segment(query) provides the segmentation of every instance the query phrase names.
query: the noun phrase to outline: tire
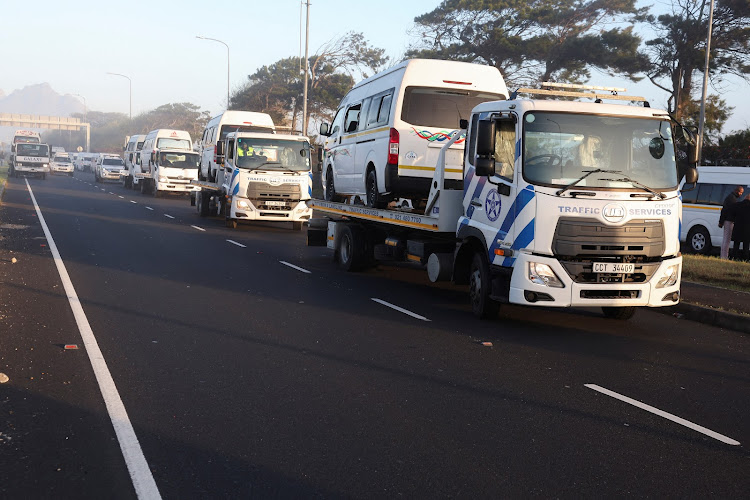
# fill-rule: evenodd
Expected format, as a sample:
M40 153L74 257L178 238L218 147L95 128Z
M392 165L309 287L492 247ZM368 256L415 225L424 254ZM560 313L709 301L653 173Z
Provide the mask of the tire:
M293 221L292 224L292 230L295 231L301 231L303 226L301 221Z
M196 208L198 213L200 217L207 217L209 214L209 203L208 196L202 191L198 193L196 200Z
M231 229L235 229L238 227L238 223L236 219L226 218L225 221L225 225L226 227Z
M621 320L628 320L633 317L636 311L636 307L632 306L627 306L625 307L602 307L602 311L605 317L612 319Z
M336 194L332 170L329 166L326 176L326 180L325 201L336 202L340 201L339 196Z
M140 183L139 181L141 195L142 194L147 194L146 181L146 179L141 179Z
M336 257L339 267L343 270L349 272L355 272L361 269L365 263L365 237L364 232L360 227L349 225L344 225L339 236L336 253Z
M367 174L366 185L366 206L373 208L380 208L381 202L380 195L378 190L376 173L373 169Z
M703 226L694 226L689 232L686 240L691 252L701 254L709 254L712 249L710 234L708 232Z
M489 319L497 316L501 305L490 298L492 285L488 261L486 256L480 252L476 252L473 256L469 276L469 297L473 314L480 319Z

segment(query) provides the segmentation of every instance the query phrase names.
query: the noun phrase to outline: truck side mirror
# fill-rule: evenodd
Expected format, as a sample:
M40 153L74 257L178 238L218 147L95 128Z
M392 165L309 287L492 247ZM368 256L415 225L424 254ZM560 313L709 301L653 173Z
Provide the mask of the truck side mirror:
M682 191L690 191L695 189L699 176L697 169L693 166L689 166L685 172L685 183L683 184Z
M329 132L330 128L330 124L323 122L325 123L321 123L319 131L322 136L330 137L331 133Z
M495 171L494 150L495 152L495 122L492 120L478 120L476 131L476 152L474 160L474 164L476 171L476 175L481 176L489 176L494 175Z
M156 156L155 152L151 152L150 158L150 162L152 163L156 163Z
M222 141L218 141L216 144L216 155L219 156L224 155L224 142Z

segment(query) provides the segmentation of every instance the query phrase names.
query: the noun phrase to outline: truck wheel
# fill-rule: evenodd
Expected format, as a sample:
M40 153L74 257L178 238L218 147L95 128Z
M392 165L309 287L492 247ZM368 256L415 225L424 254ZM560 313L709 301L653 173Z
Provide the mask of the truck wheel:
M500 307L499 303L494 301L490 297L492 285L491 278L487 257L482 252L476 252L473 256L470 268L469 281L469 294L472 310L475 316L481 319L488 319L497 316Z
M209 203L208 196L202 191L198 193L196 200L196 208L198 213L200 217L207 217L209 214Z
M710 235L706 229L702 226L694 226L689 232L687 238L687 242L692 252L702 254L706 254L710 253L712 247Z
M350 272L354 272L360 270L365 263L365 238L364 231L360 228L356 226L344 225L339 236L336 254L339 267L345 271Z
M292 222L292 228L294 231L298 231L302 230L302 222L300 221L296 221Z
M235 229L238 227L238 223L236 219L226 218L225 221L225 225L226 227L231 229Z
M633 317L636 311L636 307L632 306L626 307L602 307L602 311L605 317L618 320L627 320Z

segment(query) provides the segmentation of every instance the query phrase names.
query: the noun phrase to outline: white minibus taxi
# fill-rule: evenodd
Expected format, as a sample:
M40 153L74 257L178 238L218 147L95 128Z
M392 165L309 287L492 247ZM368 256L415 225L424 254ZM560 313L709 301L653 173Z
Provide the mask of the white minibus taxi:
M326 138L322 178L326 200L336 200L340 195L365 197L368 207L385 206L393 198L426 199L441 148L459 126L461 119L468 119L473 108L482 102L508 99L508 91L500 71L492 66L452 61L415 59L402 62L355 85L343 99L331 124L322 123L320 133ZM460 139L447 151L445 185L461 188L464 140Z
M689 250L698 253L711 254L713 247L721 247L724 230L718 227L719 218L724 200L737 186L743 186L746 194L750 191L750 166L738 167L712 166L698 166L699 180L695 189L688 191L682 191L682 222L680 234L681 242L686 243Z
M216 142L224 140L230 132L250 132L275 133L275 126L270 115L256 112L228 110L210 120L206 126L200 141L201 161L200 160L199 179L215 181L217 170L222 163L222 157L216 154Z

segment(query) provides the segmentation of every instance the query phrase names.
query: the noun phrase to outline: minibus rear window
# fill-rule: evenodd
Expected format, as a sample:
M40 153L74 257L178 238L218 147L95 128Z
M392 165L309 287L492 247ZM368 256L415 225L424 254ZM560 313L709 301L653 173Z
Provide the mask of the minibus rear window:
M468 119L473 108L480 103L503 99L502 95L461 90L415 87L408 87L405 91L401 116L401 120L413 125L438 128L457 129L462 118Z

